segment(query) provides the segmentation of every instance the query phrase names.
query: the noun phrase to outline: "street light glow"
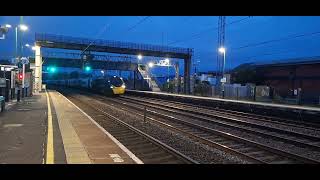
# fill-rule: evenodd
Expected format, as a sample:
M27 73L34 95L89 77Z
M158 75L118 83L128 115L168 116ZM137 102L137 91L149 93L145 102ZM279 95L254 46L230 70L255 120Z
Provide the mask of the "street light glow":
M29 44L25 44L26 47L30 47L30 45Z
M220 47L219 50L220 53L225 53L226 51L227 50L223 47Z
M91 67L90 66L86 66L85 69L85 71L90 71L91 69Z
M32 46L32 50L35 51L36 49L36 47L34 46Z
M28 26L27 26L23 24L19 25L21 31L27 31L28 30Z
M138 56L139 61L140 60L142 59L142 55L140 53Z
M155 65L154 64L153 62L149 62L148 66L151 68Z
M6 28L10 28L13 27L9 24L6 24L5 26Z
M47 67L47 71L49 71L49 73L55 73L56 71L56 67L49 66L51 67Z

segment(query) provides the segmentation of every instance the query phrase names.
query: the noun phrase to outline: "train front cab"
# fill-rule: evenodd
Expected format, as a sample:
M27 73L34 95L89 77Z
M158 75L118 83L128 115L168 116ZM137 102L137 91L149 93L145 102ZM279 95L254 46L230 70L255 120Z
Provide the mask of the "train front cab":
M111 88L113 92L114 95L120 95L125 93L125 85L124 84L119 87L111 86Z

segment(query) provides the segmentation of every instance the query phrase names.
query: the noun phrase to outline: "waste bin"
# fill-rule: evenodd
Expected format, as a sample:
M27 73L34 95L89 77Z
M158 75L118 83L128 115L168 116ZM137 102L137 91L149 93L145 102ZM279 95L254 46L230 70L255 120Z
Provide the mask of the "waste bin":
M0 112L3 112L5 109L5 98L2 96L0 96Z

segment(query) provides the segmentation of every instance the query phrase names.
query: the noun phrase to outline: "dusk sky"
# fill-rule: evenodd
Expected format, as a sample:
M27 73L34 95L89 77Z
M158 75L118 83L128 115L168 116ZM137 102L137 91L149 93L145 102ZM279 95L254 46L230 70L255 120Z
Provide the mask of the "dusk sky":
M35 32L59 34L78 37L93 38L152 44L194 48L195 55L195 59L200 61L199 69L202 71L208 71L215 70L217 47L217 34L218 16L153 16L146 18L146 16L51 16L24 16L24 23L29 26L29 31L24 34L24 43L32 44ZM226 65L227 69L232 68L240 64L247 62L257 62L289 58L315 56L320 56L320 17L302 16L252 16L250 19L245 16L226 16L226 41L225 45L227 50L226 57ZM0 57L12 56L14 51L14 43L15 35L13 29L8 35L6 40L0 40ZM2 16L0 19L0 25L9 24L19 24L19 16ZM286 38L291 35L305 35L305 36L278 41L256 46L254 44L266 41ZM237 48L249 45L247 48L237 49ZM239 22L235 22L242 19L245 19ZM106 26L106 31L103 31Z

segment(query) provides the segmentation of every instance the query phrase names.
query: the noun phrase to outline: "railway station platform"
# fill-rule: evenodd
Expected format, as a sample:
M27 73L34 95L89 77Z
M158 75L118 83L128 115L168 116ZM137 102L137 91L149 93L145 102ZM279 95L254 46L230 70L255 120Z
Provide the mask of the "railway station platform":
M127 149L118 141L98 124L89 116L60 93L51 90L35 94L31 97L27 97L18 102L12 102L6 105L6 110L0 114L0 164L142 164L143 162Z
M289 118L293 120L309 122L314 123L320 123L320 108L316 107L312 107L295 105L290 105L271 103L259 102L240 100L235 100L225 99L210 97L204 97L189 95L176 94L161 92L140 91L134 90L126 90L126 93L132 95L143 96L171 100L179 102L184 102L219 108L245 112L252 113L260 114L279 117L284 118Z

